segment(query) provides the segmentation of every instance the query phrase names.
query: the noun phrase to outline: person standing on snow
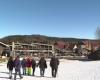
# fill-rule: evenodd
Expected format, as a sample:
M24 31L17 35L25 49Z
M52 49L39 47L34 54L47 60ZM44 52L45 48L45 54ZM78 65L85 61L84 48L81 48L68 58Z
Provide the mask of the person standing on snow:
M33 57L32 62L32 63L33 75L34 77L34 74L36 66L36 62Z
M58 69L59 61L57 57L53 56L50 61L50 65L52 72L52 77L56 77L56 76Z
M21 62L19 58L19 56L17 56L14 61L15 72L14 79L15 80L16 80L16 76L18 72L19 74L20 79L24 78L21 76L21 69L20 71L21 67Z
M21 62L23 73L23 75L26 75L26 59L24 57L23 60Z
M28 57L26 60L27 73L27 75L31 75L31 74L32 70L31 72L32 66L32 62L31 57Z
M9 79L13 78L12 77L12 72L14 67L14 63L13 58L14 57L10 56L8 62L7 63L7 67L9 70Z
M45 70L47 67L46 61L44 57L40 57L42 58L40 59L38 65L40 69L40 74L43 78L45 71Z

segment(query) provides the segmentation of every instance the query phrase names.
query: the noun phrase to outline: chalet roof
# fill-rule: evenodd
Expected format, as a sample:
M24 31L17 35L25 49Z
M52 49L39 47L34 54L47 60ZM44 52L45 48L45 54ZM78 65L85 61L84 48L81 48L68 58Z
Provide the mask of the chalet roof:
M65 44L66 46L65 42L59 41L58 41L54 44L56 48L58 48L63 49L64 47Z

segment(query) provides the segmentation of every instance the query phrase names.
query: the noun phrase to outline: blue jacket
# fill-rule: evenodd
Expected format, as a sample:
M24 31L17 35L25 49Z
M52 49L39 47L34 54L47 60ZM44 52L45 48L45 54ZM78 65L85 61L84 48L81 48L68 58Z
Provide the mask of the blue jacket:
M22 68L25 68L26 66L26 60L24 58L21 62Z
M21 65L21 61L19 59L15 59L14 64L15 69L16 71L20 71Z

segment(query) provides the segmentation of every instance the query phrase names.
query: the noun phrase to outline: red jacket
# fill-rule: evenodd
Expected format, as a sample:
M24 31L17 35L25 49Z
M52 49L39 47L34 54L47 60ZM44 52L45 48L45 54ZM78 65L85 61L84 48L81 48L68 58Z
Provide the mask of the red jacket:
M26 66L28 67L32 67L32 61L28 58L26 62Z

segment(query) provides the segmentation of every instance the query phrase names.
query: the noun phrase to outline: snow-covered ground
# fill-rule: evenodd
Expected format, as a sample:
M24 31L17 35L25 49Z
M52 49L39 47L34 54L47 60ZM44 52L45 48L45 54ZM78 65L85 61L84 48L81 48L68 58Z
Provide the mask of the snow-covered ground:
M100 61L83 61L73 60L75 61L71 60L60 60L60 63L57 76L56 78L52 78L51 73L51 69L49 65L49 61L48 64L48 68L46 70L45 75L44 77L40 77L39 72L39 68L36 68L36 70L35 75L37 76L23 76L23 79L21 80L100 80ZM6 63L1 63L0 66L0 80L9 80L8 78L9 76L8 71L6 67ZM20 80L19 77L20 76L17 76L17 80Z

